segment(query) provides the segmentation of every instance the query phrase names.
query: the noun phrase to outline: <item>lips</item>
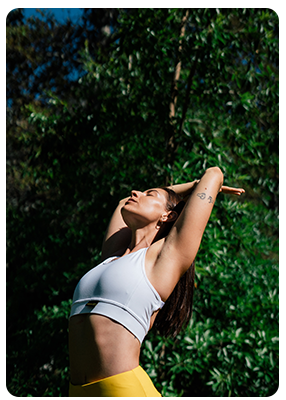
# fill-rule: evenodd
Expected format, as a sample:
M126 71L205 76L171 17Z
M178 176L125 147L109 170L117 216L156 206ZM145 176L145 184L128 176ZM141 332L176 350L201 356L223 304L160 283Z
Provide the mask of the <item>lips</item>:
M126 204L130 202L132 202L136 203L136 202L133 198L129 198L126 203Z

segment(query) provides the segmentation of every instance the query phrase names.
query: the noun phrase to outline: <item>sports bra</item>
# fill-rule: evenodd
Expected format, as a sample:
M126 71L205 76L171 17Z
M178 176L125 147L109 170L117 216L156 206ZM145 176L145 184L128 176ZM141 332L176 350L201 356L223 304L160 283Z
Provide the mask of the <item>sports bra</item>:
M153 313L163 307L164 303L157 292L148 279L145 270L145 257L148 248L144 248L132 253L130 253L121 258L113 257L108 258L85 274L78 283L74 292L71 310L70 317L79 314L93 313L105 316L116 321L122 325L135 335L141 343L148 332L150 325L150 320Z

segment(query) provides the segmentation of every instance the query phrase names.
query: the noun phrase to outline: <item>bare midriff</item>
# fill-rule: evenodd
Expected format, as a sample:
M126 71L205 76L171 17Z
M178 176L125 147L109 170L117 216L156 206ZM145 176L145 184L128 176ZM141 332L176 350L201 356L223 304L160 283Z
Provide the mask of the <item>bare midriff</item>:
M71 317L69 323L69 343L70 365L70 380L73 385L80 385L92 382L134 369L139 365L140 346L140 342L133 334L120 324L106 317L95 314L82 314Z

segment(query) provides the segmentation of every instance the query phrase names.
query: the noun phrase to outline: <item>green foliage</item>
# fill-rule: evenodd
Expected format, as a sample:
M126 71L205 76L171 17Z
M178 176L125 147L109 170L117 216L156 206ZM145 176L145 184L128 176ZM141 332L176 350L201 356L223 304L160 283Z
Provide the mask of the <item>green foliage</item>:
M145 189L169 182L179 183L200 177L208 166L219 165L225 174L225 184L244 188L247 192L240 199L219 195L196 260L196 286L193 317L190 326L175 340L161 338L151 331L142 347L141 363L164 396L271 396L278 387L278 16L270 9L190 9L184 35L180 36L185 9L86 9L82 27L59 24L47 17L46 21L34 20L24 23L20 10L10 13L7 22L7 91L11 104L7 110L7 386L14 396L66 396L68 388L67 326L72 293L80 277L99 261L102 238L110 216L118 201L133 188ZM175 117L170 118L171 87L175 68L181 61ZM45 62L47 48L51 69L34 67ZM71 82L66 75L77 67L77 79ZM62 32L67 32L61 49ZM37 87L38 79L42 79L42 87Z

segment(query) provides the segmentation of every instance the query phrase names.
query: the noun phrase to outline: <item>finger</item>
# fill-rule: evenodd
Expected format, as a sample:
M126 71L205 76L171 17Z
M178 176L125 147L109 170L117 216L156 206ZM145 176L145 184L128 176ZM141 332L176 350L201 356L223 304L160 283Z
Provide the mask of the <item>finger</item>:
M241 188L235 188L226 186L222 186L222 189L223 193L227 194L240 195L243 193L245 193L245 190Z
M245 191L244 189L243 189L238 189L237 194L240 195L246 192Z

